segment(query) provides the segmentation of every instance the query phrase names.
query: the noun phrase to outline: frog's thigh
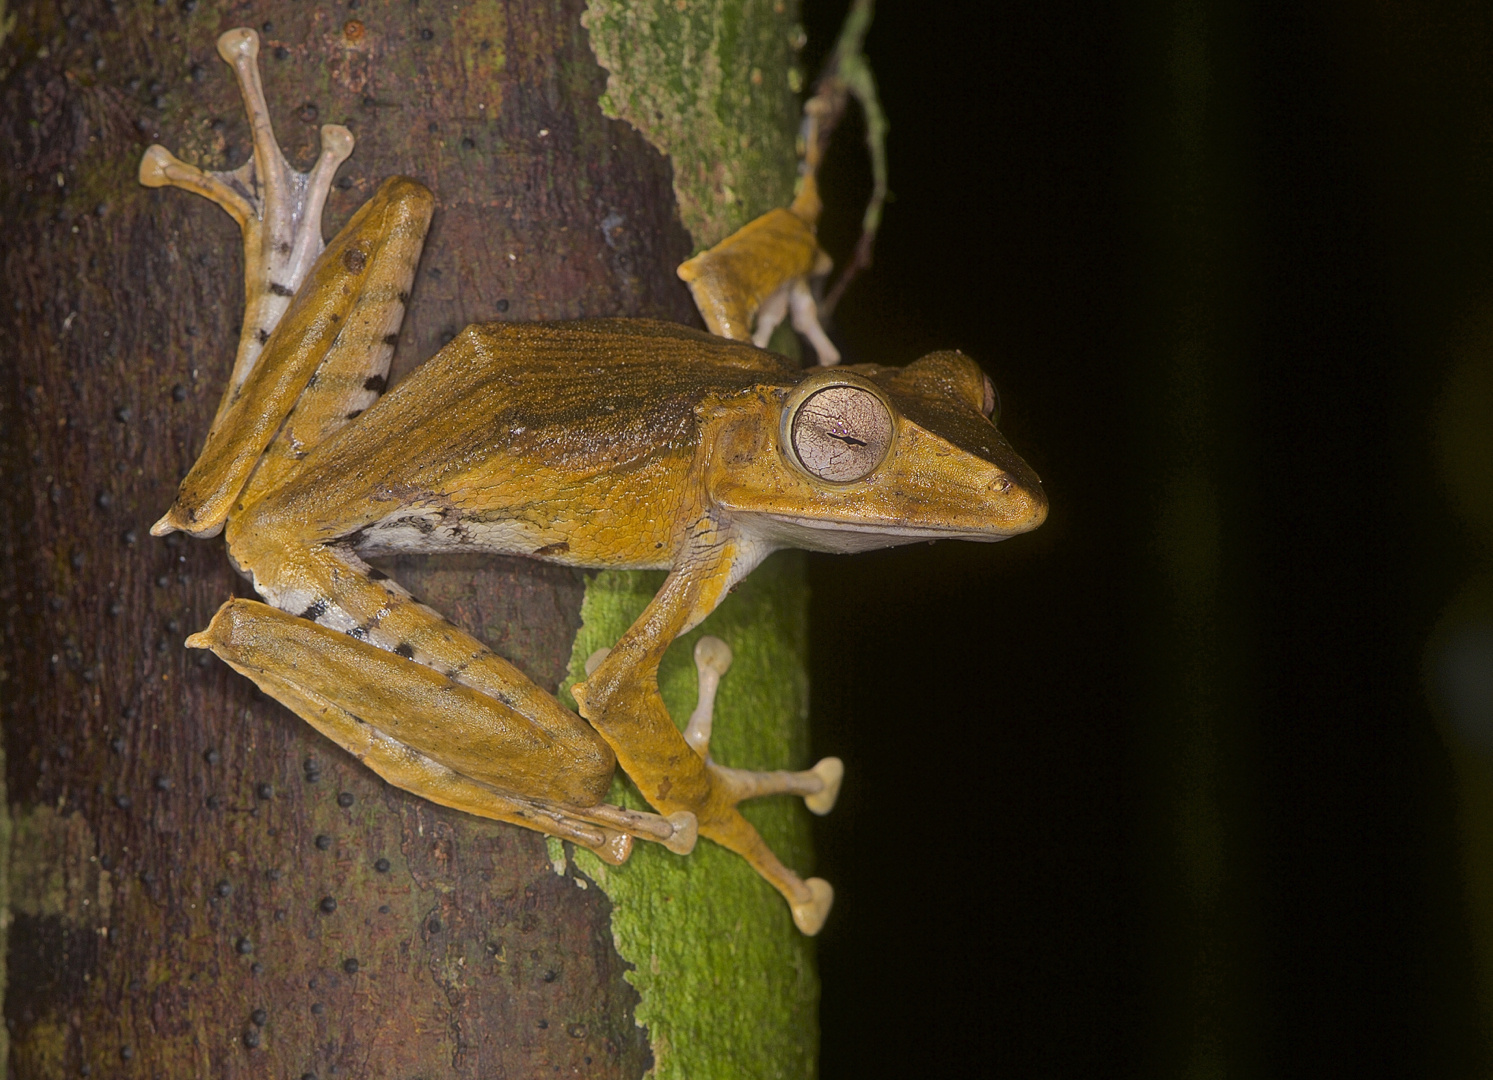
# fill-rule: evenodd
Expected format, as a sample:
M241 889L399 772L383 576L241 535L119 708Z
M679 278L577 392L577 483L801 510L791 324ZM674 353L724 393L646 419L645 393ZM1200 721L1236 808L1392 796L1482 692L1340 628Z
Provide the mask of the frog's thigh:
M588 776L609 776L616 759L601 734L481 642L413 598L400 584L371 569L346 547L304 543L259 523L253 510L229 525L230 550L239 565L253 573L256 588L274 607L342 636L367 644L401 666L407 662L504 705L531 730L535 746L565 756ZM481 754L462 772L482 779ZM607 786L603 780L592 803Z
M546 801L513 797L467 778L388 735L338 706L267 672L254 672L235 663L236 669L252 678L264 690L394 786L441 805L486 818L508 822L574 842L598 853L609 862L620 865L630 852L630 835L581 819Z
M207 647L257 681L264 673L331 704L463 776L519 794L584 807L598 803L608 788L611 770L610 756L576 755L563 739L555 738L512 705L464 685L442 673L352 637L250 600L233 600L223 606L206 629L188 642L195 647Z

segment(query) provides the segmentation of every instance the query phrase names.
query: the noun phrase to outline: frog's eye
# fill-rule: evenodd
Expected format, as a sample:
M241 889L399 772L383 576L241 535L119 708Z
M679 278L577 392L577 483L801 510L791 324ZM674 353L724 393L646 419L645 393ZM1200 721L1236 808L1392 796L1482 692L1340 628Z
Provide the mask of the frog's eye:
M986 374L983 378L983 402L981 412L994 424L999 422L999 416L1000 400L998 391L990 377Z
M824 480L844 483L862 479L875 469L884 458L892 440L893 420L887 407L877 395L858 386L836 385L815 392L804 400L793 417L790 429L792 449L798 461L806 471Z

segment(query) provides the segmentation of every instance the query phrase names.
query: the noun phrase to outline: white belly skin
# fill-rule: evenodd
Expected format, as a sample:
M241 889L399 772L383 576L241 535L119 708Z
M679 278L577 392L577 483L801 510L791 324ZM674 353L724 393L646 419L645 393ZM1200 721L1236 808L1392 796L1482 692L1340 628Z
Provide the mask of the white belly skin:
M490 521L465 520L457 513L436 508L404 509L359 531L354 541L355 550L364 555L420 554L471 552L529 555L546 546L546 530L532 522L513 518Z
M570 554L564 532L552 523L518 515L484 520L439 507L406 508L359 530L348 542L360 556L472 553L520 555L562 565L585 567L607 566L622 569L670 569L673 555L664 547L656 558L641 561L617 560L604 563Z

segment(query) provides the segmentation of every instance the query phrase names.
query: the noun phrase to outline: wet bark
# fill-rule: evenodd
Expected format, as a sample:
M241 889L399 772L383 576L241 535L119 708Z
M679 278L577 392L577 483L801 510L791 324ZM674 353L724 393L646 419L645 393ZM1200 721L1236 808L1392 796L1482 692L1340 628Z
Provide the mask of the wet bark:
M135 184L140 153L155 140L205 168L236 168L249 151L249 134L232 76L213 50L218 33L239 24L260 28L267 99L288 159L303 169L314 159L320 123L346 123L358 139L327 208L329 237L387 174L408 173L433 188L438 208L395 360L397 378L470 321L636 314L696 322L673 267L691 251L670 187L670 164L629 125L604 118L596 102L606 83L581 29L579 0L440 5L375 0L52 4L35 0L12 7L18 21L0 52L0 400L5 651L0 672L12 837L9 987L5 1005L12 1075L259 1076L640 1076L650 1056L610 933L606 897L552 873L540 835L446 811L389 787L208 654L181 647L228 596L247 593L214 542L148 536L199 448L231 362L244 293L239 238L232 220L201 197ZM400 579L550 688L562 678L579 618L581 573L516 560L399 562Z

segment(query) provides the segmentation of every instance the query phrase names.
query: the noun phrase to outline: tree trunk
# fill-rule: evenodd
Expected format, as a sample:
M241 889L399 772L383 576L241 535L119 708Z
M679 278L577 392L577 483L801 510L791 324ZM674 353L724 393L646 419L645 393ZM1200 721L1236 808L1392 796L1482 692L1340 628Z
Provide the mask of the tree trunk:
M9 811L9 1065L12 1076L592 1076L813 1074L815 1050L813 957L776 894L708 842L686 859L647 849L607 874L538 834L448 811L390 787L208 654L181 647L228 596L247 593L216 542L147 534L200 447L230 364L244 297L239 239L233 221L201 197L137 186L140 153L155 140L204 168L236 168L251 146L239 95L213 44L223 29L254 23L269 106L288 159L302 167L314 159L320 123L345 123L358 139L326 209L329 237L388 174L414 175L437 193L436 214L393 366L396 379L470 322L642 314L699 324L675 264L788 195L793 175L793 8L744 0L621 11L577 0L439 5L378 0L60 4L27 0L0 50L0 194L3 372L3 603L8 641L0 663ZM588 575L519 559L398 560L392 573L551 689L598 643L608 643L652 581L645 575ZM721 689L722 760L765 769L803 763L802 567L792 559L770 562L707 624L746 654ZM798 811L767 806L757 819L786 859L807 871L806 833ZM676 646L663 675L672 708L693 690L686 652Z

